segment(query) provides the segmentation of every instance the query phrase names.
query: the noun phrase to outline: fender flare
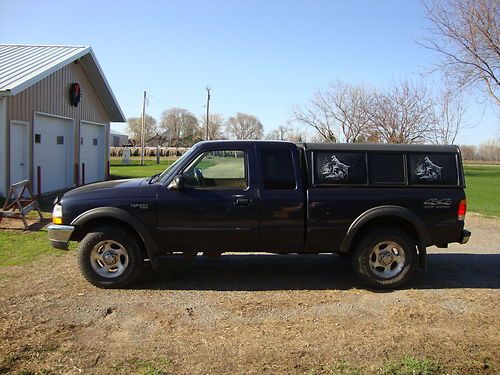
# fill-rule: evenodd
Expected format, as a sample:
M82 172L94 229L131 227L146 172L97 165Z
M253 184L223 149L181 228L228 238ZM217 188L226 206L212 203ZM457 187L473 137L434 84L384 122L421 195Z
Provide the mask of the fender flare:
M355 236L363 225L374 219L381 217L394 217L406 220L413 226L418 236L418 241L417 245L420 251L431 243L429 232L422 220L408 209L400 206L392 205L385 205L372 208L359 215L351 224L342 242L340 250L341 253L347 253Z
M157 256L160 252L157 244L153 237L144 224L138 219L128 212L122 209L114 207L98 207L89 210L76 217L71 223L72 226L79 227L92 220L107 217L119 220L131 226L135 229L145 245L145 249L149 257L151 263L154 268L157 266Z

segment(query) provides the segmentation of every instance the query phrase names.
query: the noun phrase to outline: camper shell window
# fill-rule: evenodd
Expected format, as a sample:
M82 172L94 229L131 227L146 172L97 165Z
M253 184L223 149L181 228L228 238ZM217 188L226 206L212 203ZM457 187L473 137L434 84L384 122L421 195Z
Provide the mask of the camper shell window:
M401 185L406 183L404 155L403 153L368 153L368 160L369 180L371 184L394 185Z
M456 154L426 153L413 153L408 156L409 162L408 171L409 179L409 183L413 185L434 185L455 186L460 185L460 180L458 170L458 162Z
M313 156L314 162L314 184L328 185L332 184L339 185L367 185L367 179L366 152L337 152L333 151L325 151L315 152Z
M390 151L386 152L378 150L374 151L314 150L309 154L313 169L312 186L364 186L368 185L385 186L401 186L405 185L418 187L429 186L463 186L463 177L460 173L460 160L458 154L454 153Z

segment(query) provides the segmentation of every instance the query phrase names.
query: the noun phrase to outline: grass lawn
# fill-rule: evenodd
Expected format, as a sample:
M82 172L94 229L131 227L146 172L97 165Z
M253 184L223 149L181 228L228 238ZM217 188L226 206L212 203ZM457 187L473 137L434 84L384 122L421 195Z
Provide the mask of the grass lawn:
M121 157L110 157L110 175L111 179L135 178L151 176L155 174L163 172L166 169L175 161L175 158L163 158L160 160L160 164L156 164L156 158L150 157L145 158L145 166L140 166L140 158L131 158L131 164L127 165L122 164Z
M62 255L64 251L52 248L49 242L46 230L31 231L15 230L8 231L4 230L0 230L0 268L3 267L23 264L31 262L47 255ZM76 248L76 244L72 243L72 248ZM50 215L46 214L43 216L47 217Z
M487 215L500 216L500 166L472 165L465 165L466 190L467 200L469 210Z

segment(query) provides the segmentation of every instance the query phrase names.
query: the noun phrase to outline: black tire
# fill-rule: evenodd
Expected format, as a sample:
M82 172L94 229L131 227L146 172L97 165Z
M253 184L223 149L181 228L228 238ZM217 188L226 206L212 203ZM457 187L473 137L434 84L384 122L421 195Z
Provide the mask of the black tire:
M410 237L407 233L396 228L386 227L380 227L365 234L354 250L352 261L354 271L361 280L370 287L378 289L396 289L401 287L411 279L417 266L417 262L416 241Z
M102 226L94 229L86 235L80 243L78 260L80 269L87 281L100 288L122 288L131 284L139 276L144 265L144 259L136 238L128 233L122 228L118 226ZM96 255L99 259L95 259Z

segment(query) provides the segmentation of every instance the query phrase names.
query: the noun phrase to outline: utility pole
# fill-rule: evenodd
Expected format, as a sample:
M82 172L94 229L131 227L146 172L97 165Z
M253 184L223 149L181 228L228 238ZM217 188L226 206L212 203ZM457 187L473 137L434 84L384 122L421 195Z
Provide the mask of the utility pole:
M209 140L209 111L210 93L211 88L210 86L206 86L207 96L207 102L206 106L207 110L206 115L206 125L205 136L205 140Z
M145 136L145 115L146 95L146 91L144 91L143 101L142 116L141 136L141 166L145 165L144 164L144 154L145 148L144 150Z

